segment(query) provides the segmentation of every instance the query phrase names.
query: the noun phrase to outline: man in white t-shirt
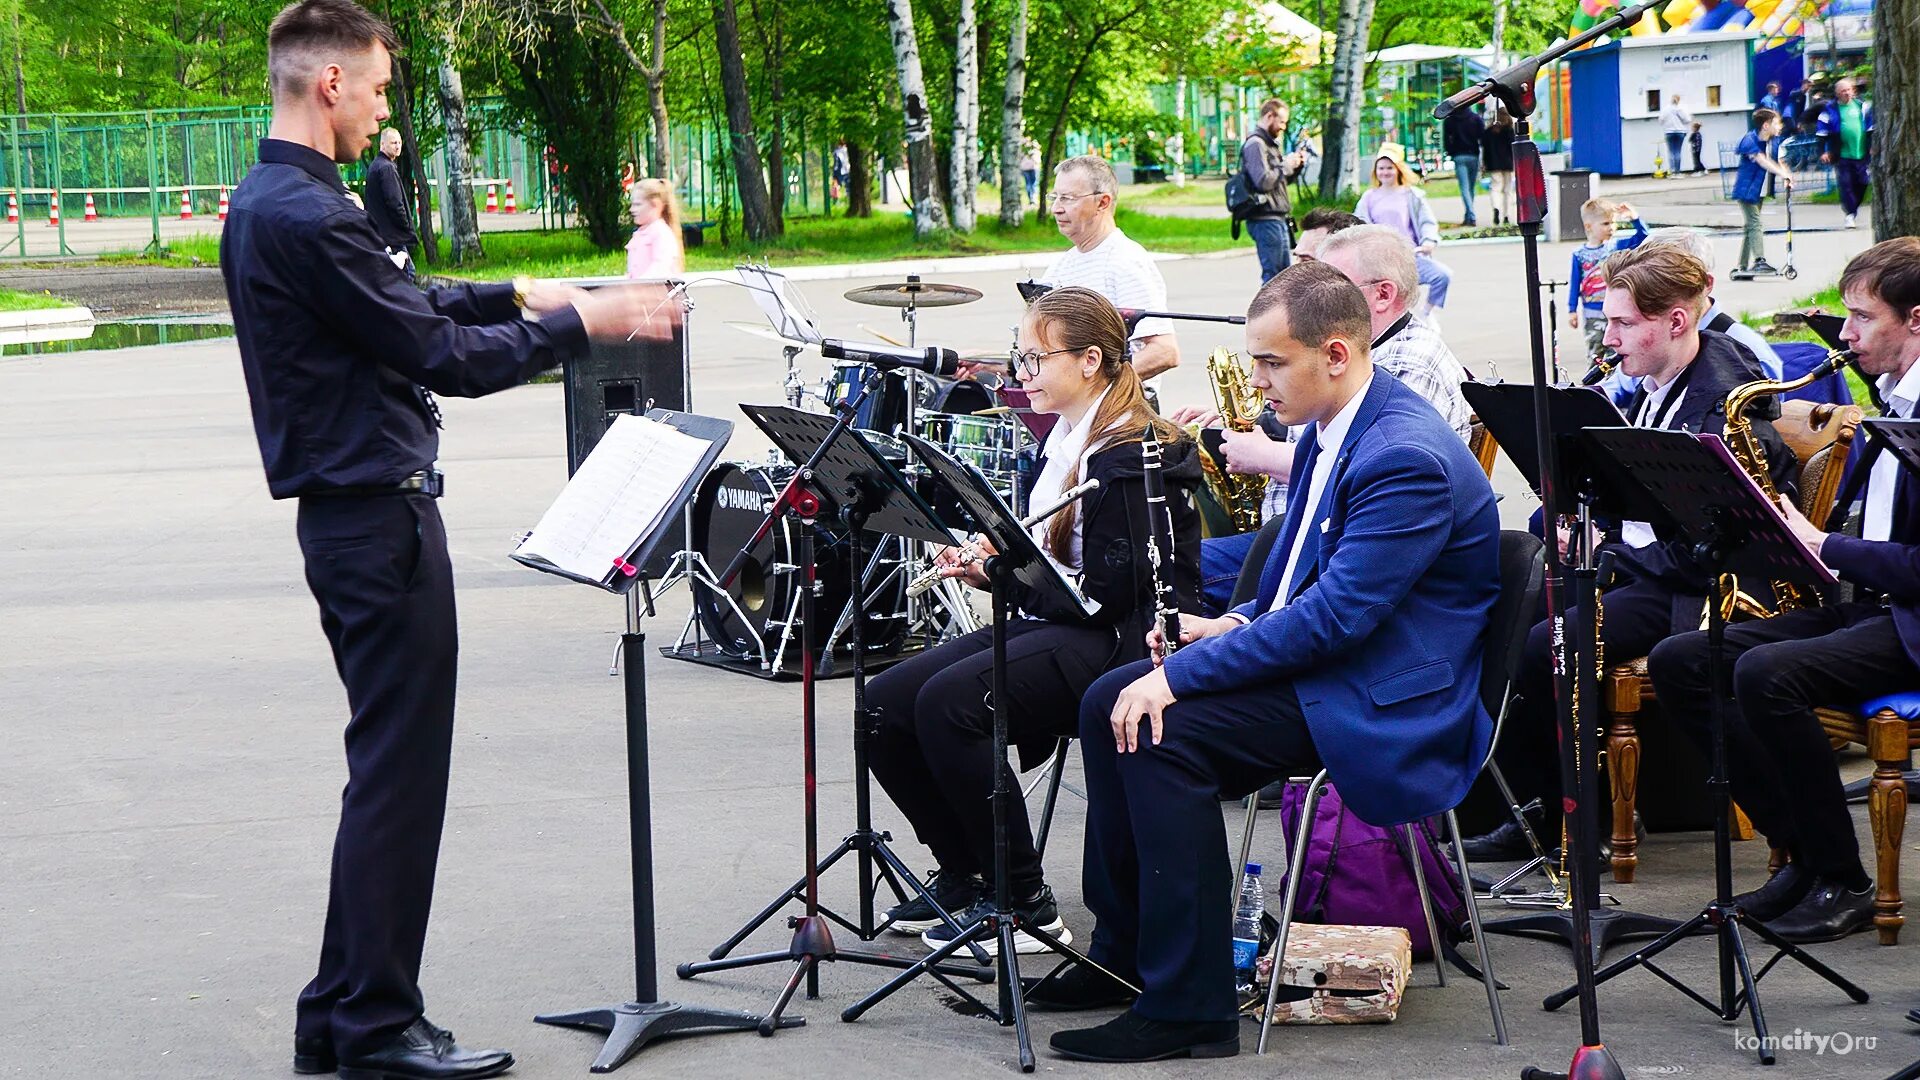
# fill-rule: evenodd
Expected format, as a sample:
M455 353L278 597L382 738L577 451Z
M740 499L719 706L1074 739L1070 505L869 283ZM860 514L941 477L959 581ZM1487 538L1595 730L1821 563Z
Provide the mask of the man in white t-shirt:
M1073 245L1050 265L1039 282L1054 287L1080 286L1095 290L1121 308L1168 310L1165 280L1143 247L1125 235L1115 224L1117 181L1110 165L1102 158L1086 154L1058 164L1049 208L1060 231ZM1171 321L1160 318L1141 319L1129 334L1130 361L1141 379L1149 379L1180 364L1180 354Z

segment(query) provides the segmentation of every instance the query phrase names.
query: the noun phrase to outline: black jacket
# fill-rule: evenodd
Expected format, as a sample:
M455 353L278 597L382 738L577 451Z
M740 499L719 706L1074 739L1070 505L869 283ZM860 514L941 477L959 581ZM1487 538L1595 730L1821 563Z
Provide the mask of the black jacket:
M1492 126L1486 128L1481 138L1481 153L1484 169L1490 172L1510 172L1514 170L1513 157L1514 129L1510 126Z
M1701 352L1689 368L1684 397L1664 425L1667 429L1719 435L1724 432L1726 395L1738 385L1767 377L1751 351L1724 334L1701 328ZM1636 578L1656 581L1674 592L1674 628L1697 630L1708 572L1692 558L1688 544L1674 536L1670 528L1655 522L1656 543L1636 550L1623 544L1609 544L1619 568ZM1768 399L1749 408L1752 430L1767 457L1768 472L1778 493L1793 499L1799 470L1797 458L1769 421L1780 414L1776 399ZM1645 387L1636 392L1625 412L1631 420L1646 399Z
M1292 209L1287 188L1288 175L1284 149L1279 140L1264 128L1256 125L1242 145L1241 167L1247 174L1249 186L1258 197L1258 206L1241 216L1241 220L1283 219L1291 215ZM1247 161L1249 154L1259 157L1263 166L1261 182L1255 183Z
M1443 121L1443 147L1447 156L1480 156L1484 123L1474 108L1456 110Z
M402 186L395 164L383 154L376 152L367 172L366 190L364 198L366 210L381 241L397 252L410 251L419 244L407 210Z

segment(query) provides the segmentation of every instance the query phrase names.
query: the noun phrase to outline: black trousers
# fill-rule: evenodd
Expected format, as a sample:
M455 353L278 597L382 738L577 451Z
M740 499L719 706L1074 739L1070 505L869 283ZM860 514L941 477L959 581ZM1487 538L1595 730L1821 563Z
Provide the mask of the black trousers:
M1813 711L1816 706L1851 707L1883 694L1912 689L1920 675L1901 643L1888 610L1876 604L1852 603L1804 610L1727 627L1725 661L1730 664L1734 703L1721 710L1727 730L1728 770L1733 797L1774 846L1786 847L1795 862L1828 878L1853 885L1865 879L1852 817L1845 804L1842 781L1826 736ZM1649 657L1650 673L1663 708L1704 748L1710 746L1708 652L1707 633L1693 632L1664 641Z
M330 1040L343 1060L363 1054L423 1014L418 980L445 811L454 709L457 644L453 586L444 528L434 499L418 495L301 499L297 529L310 585L352 713L344 734L349 773L333 852L329 899L317 974L299 996L296 1035Z
M1542 841L1548 848L1557 845L1561 811L1557 716L1554 698L1550 648L1550 624L1544 619L1532 627L1524 648L1515 688L1519 696L1510 707L1495 759L1520 802L1540 796L1544 810ZM1620 574L1614 586L1602 594L1602 636L1607 663L1621 663L1647 655L1671 633L1673 592L1662 584Z
M1090 806L1083 875L1085 900L1097 919L1089 956L1121 975L1138 979L1144 991L1133 1007L1141 1016L1164 1021L1222 1021L1237 1016L1231 948L1234 882L1220 797L1242 795L1278 778L1315 773L1321 765L1295 691L1287 682L1179 700L1165 712L1163 741L1126 753L1117 752L1109 718L1119 694L1129 683L1152 670L1151 661L1141 661L1112 670L1091 686L1080 709L1081 741Z
M993 835L991 798L996 770L992 757L992 628L987 626L884 670L867 685L867 704L879 714L878 731L868 753L872 772L947 874L993 876ZM1115 631L1015 618L1008 625L1009 741L1073 736L1077 729L1078 704L1084 691L1107 666L1116 648ZM1045 880L1023 801L1015 800L1008 818L1009 883L1016 900L1031 897ZM1009 766L1008 784L1016 783Z

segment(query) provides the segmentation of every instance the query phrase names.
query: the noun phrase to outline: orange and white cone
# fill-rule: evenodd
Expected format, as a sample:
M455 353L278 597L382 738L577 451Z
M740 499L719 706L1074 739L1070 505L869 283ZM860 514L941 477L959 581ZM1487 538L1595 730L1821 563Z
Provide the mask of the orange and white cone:
M223 186L221 190L218 206L218 220L223 221L227 219L230 207L229 190Z
M514 189L511 179L509 179L506 184L504 212L507 214L512 214L516 213L516 205Z
M19 220L19 211L17 197L15 193L10 193L7 202L7 224L17 224Z
M59 198L57 192L51 194L50 203L49 218L47 223L48 227L57 227L60 223L60 217Z
M494 213L498 212L498 194L496 185L489 185L484 211L487 213Z
M189 192L184 187L181 192L181 196L179 214L179 220L191 220L193 215Z
M98 218L94 196L89 192L85 195L83 222L96 222Z

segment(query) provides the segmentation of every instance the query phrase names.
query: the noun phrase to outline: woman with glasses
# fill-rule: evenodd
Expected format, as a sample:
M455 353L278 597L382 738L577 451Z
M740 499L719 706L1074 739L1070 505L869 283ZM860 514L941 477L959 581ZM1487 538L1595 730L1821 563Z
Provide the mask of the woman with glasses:
M1008 637L1009 734L1024 767L1039 763L1060 737L1076 733L1078 700L1097 677L1116 665L1143 658L1153 611L1142 456L1142 433L1151 424L1163 448L1163 474L1173 521L1174 551L1162 560L1182 610L1197 610L1199 519L1190 495L1203 476L1192 442L1148 407L1141 382L1126 356L1126 327L1112 303L1087 288L1065 287L1046 293L1031 304L1019 330L1012 364L1034 410L1058 416L1033 467L1029 506L1044 507L1087 478L1101 481L1097 489L1031 530L1039 547L1097 608L1090 618L1055 609L1041 596L1015 585ZM868 683L867 698L880 724L869 754L874 774L940 864L929 880L932 897L963 926L992 894L993 834L991 798L998 763L992 759L992 629L988 626L891 667ZM1071 942L1044 876L1024 806L1016 802L1008 824L1010 889L1023 922ZM931 904L917 896L888 912L895 932L917 933L934 948L954 935ZM988 545L944 549L937 558L947 575L983 589L989 585L980 559L993 553ZM1022 932L1015 936L1017 952L1041 952L1044 943ZM997 942L981 940L990 954Z

